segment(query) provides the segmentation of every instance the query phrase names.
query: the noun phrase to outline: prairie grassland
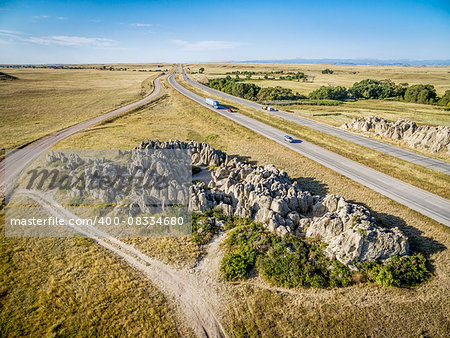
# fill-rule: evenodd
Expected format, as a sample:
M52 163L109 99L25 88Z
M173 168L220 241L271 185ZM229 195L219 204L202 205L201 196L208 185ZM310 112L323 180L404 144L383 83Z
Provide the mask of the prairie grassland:
M388 227L397 226L410 237L412 249L424 253L432 264L433 276L429 281L417 287L406 289L387 288L365 284L339 289L326 290L306 289L289 290L269 287L256 278L240 283L223 283L220 292L227 305L223 310L228 316L225 326L229 335L235 337L260 335L265 336L309 335L316 336L327 334L334 336L384 335L389 336L415 336L419 335L444 336L449 332L448 318L450 276L449 253L450 229L439 224L270 140L264 138L195 103L176 92L164 83L166 94L158 104L118 118L73 136L58 144L57 148L114 146L128 148L136 145L143 139L171 139L206 141L232 155L238 155L253 163L261 165L271 163L286 170L291 177L296 178L305 189L317 194L334 193L370 208L381 225ZM178 239L171 247L179 246L178 252L149 250L149 254L158 257L165 255L167 261L189 266L192 261L192 246ZM141 248L153 246L158 239L140 239L133 242ZM161 240L165 247L174 238Z
M117 107L138 99L152 90L152 81L159 73L152 73L124 71L104 71L88 69L78 70L44 69L4 69L7 73L16 76L19 80L0 82L0 109L2 120L0 127L0 148L16 148L69 126L99 115Z
M350 122L354 117L376 115L395 122L399 119L406 119L414 121L419 124L434 125L445 125L450 126L450 112L439 106L421 104L404 102L383 100L360 100L355 102L347 102L337 106L291 105L287 107L279 107L279 109L292 111L306 117L330 124L336 126L340 126L345 123Z
M253 163L261 165L272 163L285 170L307 190L317 194L334 193L370 207L380 223L387 227L397 226L410 237L412 248L425 254L431 260L434 275L430 281L418 287L407 289L385 288L367 284L332 290L270 288L256 277L241 283L222 283L219 293L225 301L226 330L230 337L253 336L287 336L310 335L355 336L359 335L414 336L418 335L445 336L448 331L448 318L450 274L449 258L450 230L427 218L286 148L226 119L177 93L163 81L165 93L158 103L119 117L86 130L59 143L55 148L99 148L106 147L129 148L136 146L144 139L171 139L206 141L232 155L238 155ZM130 325L130 336L139 328L144 332L168 335L185 334L182 328L176 333L175 327L181 323L171 318L158 292L141 287L144 277L130 269L94 244L81 242L78 246L79 239L51 240L32 240L1 238L1 258L7 270L2 274L1 293L1 304L11 305L11 310L7 313L4 326L10 325L9 320L22 321L22 325L31 328L63 318L68 318L66 322L56 322L55 331L71 333L73 326L94 334L106 327L106 333ZM176 265L191 266L193 259L202 249L193 247L187 238L146 239L142 238L129 241L148 254ZM53 306L51 313L46 309L53 304L60 304L67 294L74 301L67 306ZM31 261L19 266L22 256L34 254L41 265ZM22 309L29 309L27 300L31 296L35 301L25 320ZM48 275L57 275L51 285L48 281ZM43 290L43 294L33 295L34 290ZM40 330L44 333L52 329L45 327ZM82 312L83 317L73 317ZM16 285L9 281L21 281ZM42 313L50 315L35 316Z
M91 69L93 68L98 69L102 67L110 68L111 67L117 70L126 68L129 71L149 71L147 72L156 71L161 71L170 70L174 64L166 63L138 63L134 64L126 63L121 64L91 64L77 65L84 69Z
M210 94L188 83L183 81L183 86L196 93L202 96L209 96L218 100L222 103L237 108L239 112L260 121L284 131L293 136L308 141L367 166L426 190L446 198L450 197L449 188L449 176L443 173L438 172L394 157L321 132L315 130L281 118L275 117L267 113L255 110L249 108ZM449 156L445 154L437 154L434 156L448 160Z
M0 336L5 337L34 336L46 337L75 336L142 336L144 332L148 336L181 336L192 335L184 324L182 316L174 303L168 301L160 291L143 277L137 276L136 272L124 262L106 252L87 238L6 238L2 236L0 240ZM4 234L4 209L0 213L1 230Z
M353 66L322 64L280 64L234 63L205 63L203 64L188 64L184 67L192 72L197 72L202 66L205 70L203 74L196 74L192 76L200 81L204 81L210 78L223 77L227 72L238 71L269 72L277 71L292 72L302 72L313 77L313 82L302 82L282 80L255 80L261 75L254 75L252 82L262 87L274 86L278 85L284 87L292 89L306 95L323 85L327 86L331 85L335 86L340 85L347 87L351 87L354 83L368 78L381 80L384 79L389 79L397 83L420 84L433 84L439 96L443 94L450 89L450 66L434 67L378 66ZM334 70L334 74L322 74L321 71L327 68Z

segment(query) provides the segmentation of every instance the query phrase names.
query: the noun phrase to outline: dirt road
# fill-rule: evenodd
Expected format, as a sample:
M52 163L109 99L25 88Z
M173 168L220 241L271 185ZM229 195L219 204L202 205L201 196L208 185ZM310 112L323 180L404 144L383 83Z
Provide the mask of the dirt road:
M92 239L102 246L120 257L137 270L141 272L168 296L173 299L179 304L194 332L201 337L226 337L225 333L213 310L219 308L217 295L211 286L209 278L183 270L177 270L159 261L149 257L133 247L103 232L91 225L84 224L69 226L74 230ZM29 190L17 190L14 194L28 197L38 203L51 215L66 220L80 220L77 216L57 203L50 194Z

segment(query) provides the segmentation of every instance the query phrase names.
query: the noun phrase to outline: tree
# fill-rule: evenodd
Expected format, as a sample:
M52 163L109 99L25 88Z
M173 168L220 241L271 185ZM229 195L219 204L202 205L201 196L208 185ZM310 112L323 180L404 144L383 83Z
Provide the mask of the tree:
M323 70L322 73L323 74L332 74L335 72L332 70L327 68Z
M201 73L203 73L205 69L202 67L199 69L199 73L203 74Z
M351 94L354 98L375 99L380 99L392 97L403 97L407 87L402 84L398 85L389 80L380 80L366 79L359 82L354 83L352 87L349 90Z
M333 87L331 86L321 86L321 87L317 89L310 93L309 97L312 99L321 99L340 100L344 100L348 98L348 92L346 88L342 86Z
M436 92L434 86L429 84L424 85L420 84L418 85L413 85L406 89L404 97L405 101L410 102L422 103L426 104L430 104L435 102L437 97Z
M447 90L444 95L438 102L439 105L450 107L450 90Z

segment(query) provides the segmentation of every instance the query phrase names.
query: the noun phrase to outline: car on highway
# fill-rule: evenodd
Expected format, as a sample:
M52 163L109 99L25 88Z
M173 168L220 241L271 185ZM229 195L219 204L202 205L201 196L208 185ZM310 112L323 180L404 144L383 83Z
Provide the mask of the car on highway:
M229 108L228 107L227 112L232 113L233 111L233 110Z
M294 141L294 140L291 136L287 135L285 135L284 138L285 141L291 143L295 142Z

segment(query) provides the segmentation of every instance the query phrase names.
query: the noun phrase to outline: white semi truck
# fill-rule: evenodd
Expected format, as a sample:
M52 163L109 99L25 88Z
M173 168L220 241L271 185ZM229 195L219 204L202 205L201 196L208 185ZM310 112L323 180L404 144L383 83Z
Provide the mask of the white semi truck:
M215 108L216 109L220 108L219 107L219 102L210 98L206 98L205 100L206 104L207 104Z

